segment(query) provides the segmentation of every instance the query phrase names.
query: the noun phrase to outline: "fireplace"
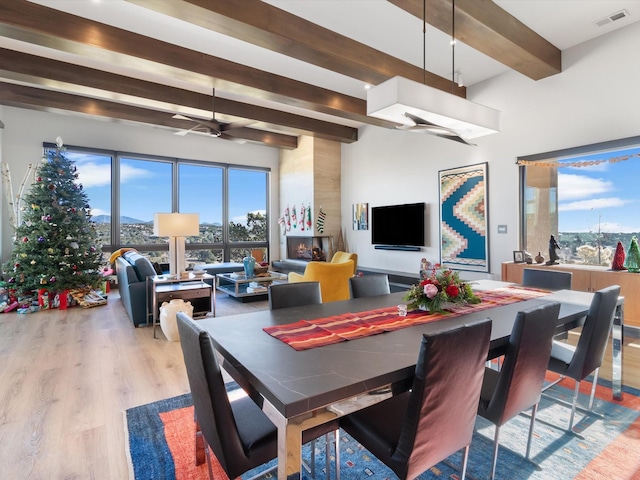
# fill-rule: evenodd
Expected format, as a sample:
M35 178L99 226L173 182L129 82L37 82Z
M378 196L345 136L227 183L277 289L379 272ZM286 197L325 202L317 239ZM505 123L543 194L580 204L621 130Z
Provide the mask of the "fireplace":
M299 237L287 236L287 259L291 260L312 261L327 261L327 257L329 254L329 243L330 237L323 236L305 237Z

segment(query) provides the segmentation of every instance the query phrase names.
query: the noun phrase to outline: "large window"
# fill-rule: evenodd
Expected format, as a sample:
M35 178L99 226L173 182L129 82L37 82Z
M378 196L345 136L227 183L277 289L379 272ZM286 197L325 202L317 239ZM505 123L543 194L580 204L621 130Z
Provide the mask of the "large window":
M563 263L577 263L610 266L619 241L627 252L632 237L640 235L640 216L636 215L640 204L640 191L635 184L640 175L640 137L517 159L521 167L522 233L523 248L535 256L539 252L548 259L550 235L554 235L560 247L556 252Z
M240 262L248 253L260 251L266 261L268 249L267 209L269 172L265 169L233 166L222 164L124 154L67 146L66 154L77 163L78 178L88 196L93 217L107 258L110 252L122 247L132 247L159 263L168 263L168 247L167 238L153 236L153 219L156 212L198 213L200 220L200 235L187 238L186 263L189 268L197 264L230 261ZM56 148L51 144L45 144L45 148Z

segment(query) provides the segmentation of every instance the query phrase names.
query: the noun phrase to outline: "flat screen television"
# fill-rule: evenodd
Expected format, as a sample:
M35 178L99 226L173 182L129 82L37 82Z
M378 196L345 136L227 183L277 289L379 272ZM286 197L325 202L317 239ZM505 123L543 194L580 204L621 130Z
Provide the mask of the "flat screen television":
M371 214L372 244L377 245L404 246L425 246L425 202L419 203L372 207Z

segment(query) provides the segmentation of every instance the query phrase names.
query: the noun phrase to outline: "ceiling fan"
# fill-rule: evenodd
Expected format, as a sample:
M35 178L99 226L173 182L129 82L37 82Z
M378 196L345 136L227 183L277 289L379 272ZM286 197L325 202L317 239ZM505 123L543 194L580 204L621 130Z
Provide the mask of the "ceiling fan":
M243 142L243 140L226 134L225 132L234 129L245 127L256 122L252 120L246 120L230 123L224 123L218 122L215 118L215 90L214 88L212 99L212 120L197 120L181 114L176 114L171 117L175 119L186 120L197 123L194 127L175 132L175 135L184 136L192 132L204 133L214 137L219 137L224 139Z
M423 132L444 138L450 139L471 146L476 146L476 144L470 143L459 135L455 130L432 123L422 118L405 111L403 116L413 121L414 125L410 126L404 125L396 126L397 129L419 132Z

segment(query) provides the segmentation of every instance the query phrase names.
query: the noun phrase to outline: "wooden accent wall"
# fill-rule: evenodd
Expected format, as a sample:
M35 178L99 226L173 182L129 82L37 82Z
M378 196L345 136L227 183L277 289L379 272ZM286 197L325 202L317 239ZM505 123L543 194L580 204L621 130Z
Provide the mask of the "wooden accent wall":
M297 150L281 150L280 156L279 207L276 219L281 216L286 207L296 205L297 210L303 202L307 208L311 202L313 229L309 230L292 229L286 235L305 236L330 236L333 240L331 255L335 250L342 223L341 218L341 145L337 142L313 137L303 136L299 139ZM323 233L318 232L316 225L320 206L326 215ZM281 235L281 258L286 258L286 243Z

